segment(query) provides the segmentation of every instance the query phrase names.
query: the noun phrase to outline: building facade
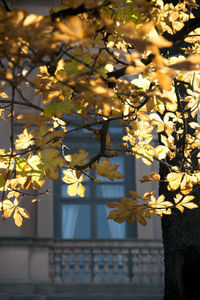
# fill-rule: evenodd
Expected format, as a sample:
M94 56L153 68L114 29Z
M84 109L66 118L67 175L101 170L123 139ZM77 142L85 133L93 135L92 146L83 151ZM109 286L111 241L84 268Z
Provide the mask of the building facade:
M100 291L117 297L124 289L131 294L159 295L162 289L163 277L161 230L159 217L153 216L145 227L137 224L129 225L125 224L118 224L106 218L108 211L106 207L106 202L119 200L122 196L127 195L129 190L134 189L142 195L147 191L157 190L156 184L152 182L144 185L139 184L139 179L155 170L158 166L145 167L140 160L135 161L128 156L115 158L113 162L120 165L119 170L126 177L115 182L101 179L101 183L85 182L86 188L86 199L75 198L68 198L66 191L66 185L60 180L53 183L49 179L42 190L49 190L46 194L41 196L40 202L31 203L31 195L23 204L30 214L31 219L25 219L22 227L16 227L12 219L0 219L0 298L2 292L5 297L9 294L35 294L50 295L66 293L76 294L89 293L85 299L90 299L88 295ZM10 7L15 6L22 7L33 13L47 14L51 6L55 5L60 1L24 1L20 0L15 3L8 1ZM9 148L9 123L0 122L0 134L1 148ZM69 148L78 149L86 137L82 132L79 136L75 135L71 137ZM111 128L116 145L120 137L120 130L117 125ZM95 142L89 141L86 151L94 152L97 146ZM30 97L35 101L41 101L35 94ZM155 299L148 297L143 299ZM16 134L18 129L16 124Z

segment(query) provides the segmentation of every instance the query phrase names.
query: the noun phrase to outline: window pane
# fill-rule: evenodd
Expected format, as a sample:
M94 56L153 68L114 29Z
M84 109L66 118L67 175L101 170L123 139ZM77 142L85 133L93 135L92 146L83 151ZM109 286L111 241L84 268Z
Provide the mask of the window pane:
M86 238L90 238L91 236L90 223L90 206L88 205L77 205L79 204L73 205L67 205L67 204L62 206L62 238L70 239L72 238L79 239Z
M108 133L109 132L111 134L117 134L118 136L118 137L122 135L123 133L124 135L124 129L121 127L109 127Z
M109 213L109 209L105 206L107 205L97 205L97 238L110 239L121 239L126 237L125 230L125 223L121 224L119 224L115 222L112 220L107 220L106 218Z
M104 198L102 199L109 198L120 198L124 196L125 194L125 189L124 185L120 184L116 185L112 184L100 184L96 186L97 196L99 198Z

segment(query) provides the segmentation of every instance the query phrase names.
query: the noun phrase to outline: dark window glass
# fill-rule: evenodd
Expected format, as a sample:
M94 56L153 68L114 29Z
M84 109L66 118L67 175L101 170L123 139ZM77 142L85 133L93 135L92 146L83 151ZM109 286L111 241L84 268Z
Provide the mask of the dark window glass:
M109 209L106 205L107 202L115 201L119 201L121 197L128 195L128 191L134 188L135 184L134 165L134 161L133 157L123 155L125 156L115 157L110 159L112 165L115 164L119 165L118 171L124 175L125 177L116 181L112 181L102 176L97 176L99 183L91 182L86 176L83 184L86 188L85 198L81 198L77 196L73 197L69 197L67 193L67 185L60 179L54 183L55 205L54 204L55 220L55 236L58 237L68 239L93 239L97 238L101 239L136 238L136 223L132 225L129 225L125 223L119 224L111 220L106 219L109 213ZM68 137L66 144L70 149L70 153L78 152L79 149L83 148L92 155L97 152L99 148L99 144L86 133L82 133L78 136L77 132L69 139ZM113 145L117 147L119 145L121 136L121 129L118 127L112 127L109 131L115 134ZM94 170L91 170L90 175L94 175Z

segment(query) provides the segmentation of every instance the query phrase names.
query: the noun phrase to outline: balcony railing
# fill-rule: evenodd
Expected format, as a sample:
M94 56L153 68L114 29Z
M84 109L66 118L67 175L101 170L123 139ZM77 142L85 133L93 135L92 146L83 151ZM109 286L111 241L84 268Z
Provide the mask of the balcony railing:
M2 238L0 241L0 262L1 266L0 277L0 282L10 281L25 282L23 281L36 282L40 281L49 283L82 284L117 284L121 283L128 284L159 285L163 285L163 250L161 241L141 240L67 240L33 239Z

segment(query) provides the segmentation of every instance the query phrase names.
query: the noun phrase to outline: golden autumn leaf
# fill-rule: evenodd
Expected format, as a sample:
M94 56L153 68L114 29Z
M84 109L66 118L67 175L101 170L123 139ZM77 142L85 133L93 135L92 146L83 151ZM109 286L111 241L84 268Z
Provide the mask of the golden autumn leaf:
M170 150L169 149L169 148L163 145L160 145L155 148L156 153L156 157L157 156L159 160L164 159L165 159Z
M15 208L15 207L12 201L8 200L3 200L5 201L0 202L0 211L4 211L3 212L1 216L4 218L9 218L12 214Z
M148 176L146 176L146 175L142 177L143 179L139 181L142 183L144 183L150 181L159 181L160 179L160 175L154 172L153 172Z
M112 219L118 223L122 223L127 220L128 223L131 224L137 219L142 225L146 225L146 221L145 218L150 218L149 212L148 211L145 205L140 205L137 200L131 199L133 198L122 197L119 202L116 201L107 203L108 208L113 208L115 209L110 211L108 217L107 215L107 219Z
M72 168L77 165L81 166L82 165L86 163L87 162L86 158L87 158L89 153L87 152L83 149L82 149L80 150L78 151L80 152L70 155L66 155L65 158L69 163L69 167Z
M59 31L54 32L53 36L53 40L55 41L72 42L80 41L87 37L91 34L94 33L94 29L92 25L90 23L90 26L83 23L81 19L79 17L75 16L71 16L70 18L69 16L65 22L58 21L57 20L56 25L59 30Z
M176 204L176 206L175 207L181 211L183 214L184 210L184 206L185 207L189 209L198 208L198 205L192 202L191 202L195 197L192 195L188 195L183 198L183 194L182 196L179 192L179 194L177 194L175 198L174 199L174 200Z
M185 173L183 177L183 179L181 183L180 188L181 193L186 195L190 193L192 191L194 183L195 184L197 184L197 177L195 175L193 176L189 174Z
M168 187L167 185L168 190L175 190L179 188L181 183L181 181L183 177L184 173L180 172L179 173L173 172L172 172L168 174L166 178L166 179L168 182Z
M151 165L153 161L154 152L152 147L150 146L146 146L148 147L143 148L145 147L139 149L140 152L137 152L137 155L139 155L144 163L147 165Z
M172 80L171 76L170 76L167 74L163 72L159 71L157 71L156 74L158 81L160 85L164 90L169 91L170 91L172 84Z
M9 218L12 214L13 212L13 218L15 222L16 226L21 227L23 222L23 218L22 217L26 218L30 218L30 217L27 211L23 208L18 206L19 203L17 199L15 198L13 202L9 200L5 200L1 202L0 203L0 211L4 212L1 215L2 218Z
M171 214L171 209L173 206L173 204L169 201L165 201L165 197L164 195L160 195L157 200L154 196L155 195L151 195L150 199L151 200L147 203L153 213L155 211L156 214L162 216L164 214Z
M84 179L84 175L82 175L77 178L77 175L75 170L69 169L65 171L63 171L64 176L61 180L70 185L67 187L67 191L69 196L74 196L79 195L80 197L84 197L85 193L85 188L82 184L82 182Z
M43 154L42 159L44 165L44 169L47 177L55 180L59 178L59 168L61 168L65 166L66 164L66 162L64 158L59 155L60 153L60 151L56 149L50 149L50 150Z
M13 218L15 222L16 226L21 227L23 222L22 216L20 214L18 210L18 208L16 208L13 215Z
M96 171L97 169L97 174L107 178L111 180L122 179L124 176L118 171L117 170L119 166L120 165L111 165L110 160L107 158L101 162L96 164L95 167Z
M28 167L26 170L26 171L28 178L30 178L32 185L34 189L39 189L45 182L45 173L43 163L41 159L40 155L32 155L34 156L29 156L29 158L27 160Z
M6 99L4 98L8 98L8 95L4 92L0 92L0 97Z
M121 198L120 202L114 201L116 202L111 202L107 203L107 206L110 208L115 208L115 209L110 211L108 217L107 215L107 219L112 219L118 223L123 223L127 218L131 216L134 209L135 208L136 208L138 204L137 200L134 200L130 198L122 197L124 198Z
M16 150L26 149L26 148L30 147L30 146L35 144L35 141L33 140L34 136L26 129L28 128L25 128L22 134L18 135L18 139L15 140L15 146Z
M44 17L39 15L34 14L30 14L24 19L23 24L24 27L36 24L41 21Z
M151 21L145 24L144 24L138 28L136 28L136 26L133 22L129 22L124 25L123 26L124 39L129 43L133 44L138 51L142 52L146 50L146 49L151 50L154 54L158 55L159 53L158 47L159 48L166 47L170 47L173 43L169 41L160 35L157 35L156 38L151 37L147 37L147 36L154 27L155 23Z

